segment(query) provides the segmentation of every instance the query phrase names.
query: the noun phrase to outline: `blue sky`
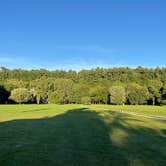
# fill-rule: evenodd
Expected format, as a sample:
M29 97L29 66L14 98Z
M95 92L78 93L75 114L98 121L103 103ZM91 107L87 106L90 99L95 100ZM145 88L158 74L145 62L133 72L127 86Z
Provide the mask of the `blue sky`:
M103 67L115 67L124 66L135 67L141 65L147 67L165 66L166 58L166 0L0 0L0 66L4 66L10 68L18 68L33 69L44 68L52 70L55 69L73 69L78 70L86 68Z

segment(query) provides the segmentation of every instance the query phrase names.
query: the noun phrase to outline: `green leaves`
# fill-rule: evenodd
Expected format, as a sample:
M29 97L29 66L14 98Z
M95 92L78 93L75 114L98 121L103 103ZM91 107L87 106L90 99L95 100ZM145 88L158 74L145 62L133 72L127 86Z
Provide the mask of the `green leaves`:
M126 97L125 88L121 86L112 86L109 91L110 93L110 100L112 104L121 105L125 103Z
M66 71L61 70L49 71L44 69L36 70L30 70L16 69L12 70L8 69L2 67L0 71L0 79L3 90L1 87L0 98L0 103L6 103L10 101L10 98L8 101L8 96L14 89L23 88L27 89L31 92L32 96L31 103L58 103L62 104L73 103L82 103L82 98L86 97L90 98L90 102L95 104L110 104L110 99L112 104L147 104L160 105L162 102L162 100L166 100L166 68L161 68L151 69L140 67L133 69L127 67L119 68L110 68L106 69L102 68L98 68L89 70L82 70L78 72L72 70ZM5 96L5 92L8 92L9 94ZM109 96L111 93L111 97Z
M29 90L25 88L17 88L19 89L15 89L11 91L11 94L10 99L16 102L22 104L20 103L25 103L31 100L32 96Z
M147 104L147 100L149 99L149 93L147 88L143 86L138 85L140 84L133 83L132 84L128 84L126 88L127 98L128 105L129 104L134 105L138 105Z

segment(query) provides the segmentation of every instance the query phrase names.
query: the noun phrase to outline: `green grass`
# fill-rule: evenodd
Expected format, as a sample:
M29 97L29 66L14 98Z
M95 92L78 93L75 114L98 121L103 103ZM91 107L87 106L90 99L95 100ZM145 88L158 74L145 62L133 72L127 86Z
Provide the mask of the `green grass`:
M96 108L100 110L116 110L124 112L129 112L141 114L146 115L150 115L157 116L166 117L166 107L164 106L153 106L141 105L143 106L137 105L136 106L130 105L132 106L128 105L121 106L117 105L118 106L114 105L100 105L96 107L95 105L92 105L91 108Z
M142 117L128 115L110 111L111 110L133 111L151 115L165 116L164 111L165 107L135 106L114 106L92 105L88 106L78 105L0 105L0 166L53 166L103 166L162 166L166 166L166 122Z

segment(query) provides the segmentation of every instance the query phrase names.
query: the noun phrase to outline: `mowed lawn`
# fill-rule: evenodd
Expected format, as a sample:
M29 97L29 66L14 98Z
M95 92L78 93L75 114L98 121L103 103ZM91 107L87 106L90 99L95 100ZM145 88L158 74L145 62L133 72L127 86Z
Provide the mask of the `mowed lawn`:
M130 115L111 111L112 110L128 111L149 115L166 117L166 107L134 106L129 106L85 105L0 105L0 166L122 166L166 166L166 121L155 120L143 117Z

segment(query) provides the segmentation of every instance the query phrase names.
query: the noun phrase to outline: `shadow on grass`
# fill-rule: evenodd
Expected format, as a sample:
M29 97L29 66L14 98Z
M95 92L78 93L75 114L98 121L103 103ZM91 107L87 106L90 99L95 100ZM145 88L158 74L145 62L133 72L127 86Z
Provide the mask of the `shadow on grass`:
M153 166L166 165L166 154L165 156L166 149L165 132L163 131L160 133L152 129L138 126L132 126L128 124L129 120L134 121L134 118L130 117L130 119L127 115L110 112L103 116L99 115L97 112L89 110L85 108L69 110L66 113L49 118L27 120L16 120L0 123L0 166L48 166L46 165L53 166L105 166L127 166L131 165L136 166Z

